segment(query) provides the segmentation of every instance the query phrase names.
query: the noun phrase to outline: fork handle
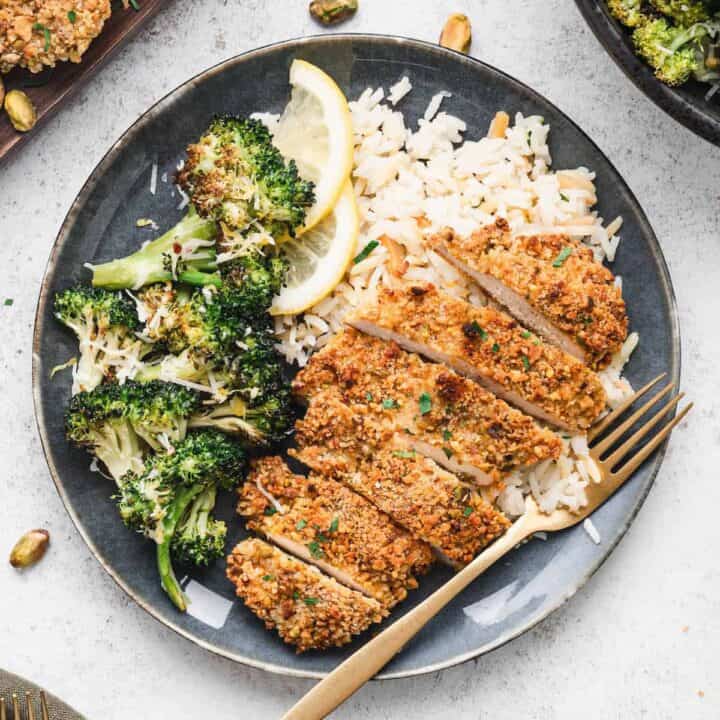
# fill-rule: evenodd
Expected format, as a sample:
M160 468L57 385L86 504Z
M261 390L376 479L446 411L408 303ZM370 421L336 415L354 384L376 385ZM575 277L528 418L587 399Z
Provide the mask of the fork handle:
M325 717L368 681L383 667L438 613L470 583L535 530L527 519L527 515L523 515L512 525L510 529L470 563L430 596L364 645L316 685L283 716L283 720L320 720Z

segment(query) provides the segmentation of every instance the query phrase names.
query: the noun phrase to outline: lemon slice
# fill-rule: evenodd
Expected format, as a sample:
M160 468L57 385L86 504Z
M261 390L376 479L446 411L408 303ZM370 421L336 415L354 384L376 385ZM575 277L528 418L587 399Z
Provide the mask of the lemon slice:
M346 178L340 196L331 214L313 228L307 231L300 237L288 240L282 244L282 251L289 260L289 268L285 286L274 299L270 312L274 315L297 314L313 306L329 294L341 280L354 256L359 229L359 216L351 182Z
M345 96L332 78L318 67L303 60L294 60L291 66L289 79L292 89L290 101L284 111L274 132L274 143L284 156L294 159L302 177L315 183L316 202L308 211L304 228L298 234L313 227L330 213L343 190L343 186L351 171L353 159L353 135L350 111Z

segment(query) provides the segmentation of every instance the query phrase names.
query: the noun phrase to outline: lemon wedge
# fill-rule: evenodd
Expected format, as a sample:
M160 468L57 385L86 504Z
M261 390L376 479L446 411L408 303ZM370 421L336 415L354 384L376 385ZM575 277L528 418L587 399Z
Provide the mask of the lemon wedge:
M331 212L339 198L345 182L350 175L353 161L353 134L351 116L346 98L334 80L325 72L311 63L295 59L291 65L289 79L292 89L290 100L273 132L273 141L284 156L294 159L302 177L315 183L316 202L308 211L304 227L298 234L311 229Z
M285 286L274 299L270 312L274 315L289 315L303 312L330 294L343 277L354 256L359 229L359 215L352 185L349 179L345 179L339 199L330 214L317 225L299 237L287 240L280 247L290 263Z

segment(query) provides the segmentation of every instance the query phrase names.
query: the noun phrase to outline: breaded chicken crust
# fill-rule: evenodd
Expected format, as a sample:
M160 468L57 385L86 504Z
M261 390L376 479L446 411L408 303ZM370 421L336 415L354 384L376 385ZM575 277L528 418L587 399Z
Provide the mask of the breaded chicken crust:
M459 236L448 228L430 238L430 245L461 269L466 271L513 313L513 298L503 291L493 292L493 283L483 282L483 276L490 276L549 321L552 326L569 337L581 350L588 365L595 368L605 367L627 337L628 323L625 304L612 272L595 258L591 249L578 241L562 235L523 236L513 238L506 220L498 219L495 224L484 227L467 237Z
M419 356L403 351L395 342L386 342L348 328L312 357L306 367L300 371L293 382L293 390L297 397L316 405L322 401L321 394L333 391L344 402L352 404L354 412L363 417L363 432L388 438L398 432L401 442L434 460L451 471L471 476L479 484L498 482L509 472L559 455L561 443L555 434L539 426L528 416L499 399L475 383L440 365L423 361ZM425 398L426 407L420 408L420 398Z
M27 68L34 73L40 72L46 67L54 67L58 61L79 62L93 39L99 35L111 13L111 0L4 0L0 4L0 73L6 73L16 66Z
M436 463L412 450L374 443L379 439L365 436L351 408L338 402L331 413L309 413L296 424L296 436L300 450L289 450L292 455L319 474L339 480L362 495L419 539L429 543L452 565L461 566L471 561L475 555L505 531L510 523L504 516L483 499L475 489L441 468Z
M415 589L418 584L415 576L427 572L434 559L431 548L400 527L363 497L336 481L314 475L307 477L294 474L280 457L266 457L255 461L247 480L239 490L238 513L247 519L248 529L259 533L305 561L316 565L342 583L373 597L389 608L406 598L409 589ZM265 494L271 495L283 507L279 513Z
M405 286L399 289L380 288L376 303L361 307L346 317L345 322L361 331L398 342L402 347L448 365L461 374L472 378L497 395L526 412L562 428L571 430L586 429L598 418L606 404L606 396L598 377L580 361L525 330L511 317L490 307L477 307L439 291L431 284Z
M226 575L236 588L236 593L251 611L263 621L268 629L276 629L282 639L295 647L298 653L313 649L319 650L342 646L374 623L380 622L388 613L378 601L349 588L322 574L319 570L287 554L259 539L247 539L236 546L228 558Z

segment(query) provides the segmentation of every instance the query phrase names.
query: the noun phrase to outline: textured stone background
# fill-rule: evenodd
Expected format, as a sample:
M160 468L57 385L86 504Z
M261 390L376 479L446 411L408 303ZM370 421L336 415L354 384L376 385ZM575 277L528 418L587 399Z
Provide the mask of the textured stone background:
M720 571L717 559L720 455L718 290L720 275L720 151L683 129L647 100L621 74L585 26L572 0L361 0L361 12L343 30L395 33L435 41L447 13L463 10L473 18L473 53L535 87L579 123L611 158L639 198L659 236L675 282L683 336L683 382L699 404L689 425L676 433L658 481L632 529L604 567L571 602L530 633L481 660L431 676L367 686L334 716L341 718L450 718L454 720L522 718L719 718L720 686L717 670L720 628ZM0 396L3 400L0 439L0 555L4 556L20 533L33 526L49 527L54 542L43 564L20 576L0 557L0 664L53 690L92 719L275 718L312 685L309 681L275 677L219 659L172 634L128 600L94 560L71 524L50 481L34 425L30 383L32 322L39 286L51 244L70 202L108 146L150 105L182 81L222 59L266 43L319 32L306 13L306 0L176 0L13 159L0 168L0 323Z

